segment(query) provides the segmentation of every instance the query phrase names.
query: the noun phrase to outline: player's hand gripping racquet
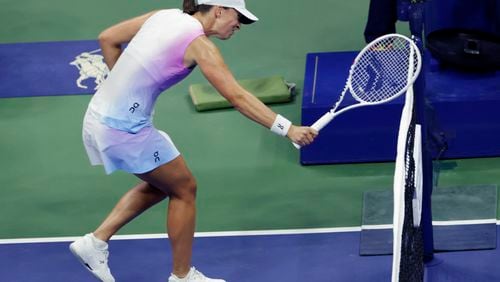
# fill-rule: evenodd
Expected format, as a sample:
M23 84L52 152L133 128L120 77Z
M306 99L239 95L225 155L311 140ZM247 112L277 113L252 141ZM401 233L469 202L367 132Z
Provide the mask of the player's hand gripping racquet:
M311 127L319 131L323 128L337 116L349 110L363 106L376 105L388 102L396 98L402 94L412 85L419 75L421 67L421 56L418 48L412 40L400 34L389 34L380 37L368 44L357 56L351 66L346 84L339 98L330 111L325 114L314 123ZM353 104L342 107L340 105L345 95L348 90L357 102ZM301 146L294 143L294 146L299 149Z

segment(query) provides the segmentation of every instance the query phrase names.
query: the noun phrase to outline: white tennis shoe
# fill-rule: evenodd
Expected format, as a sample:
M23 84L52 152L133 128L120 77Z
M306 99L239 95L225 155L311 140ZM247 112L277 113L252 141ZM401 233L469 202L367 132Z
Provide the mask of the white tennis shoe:
M189 272L186 276L182 278L178 278L176 275L172 274L169 278L168 282L226 282L225 280L219 279L214 279L208 278L200 272L193 267L192 266Z
M104 282L116 282L112 275L108 266L108 255L109 257L108 246L106 242L104 248L98 248L94 242L95 238L92 234L87 234L82 237L71 243L69 249L79 260L93 275L99 279Z

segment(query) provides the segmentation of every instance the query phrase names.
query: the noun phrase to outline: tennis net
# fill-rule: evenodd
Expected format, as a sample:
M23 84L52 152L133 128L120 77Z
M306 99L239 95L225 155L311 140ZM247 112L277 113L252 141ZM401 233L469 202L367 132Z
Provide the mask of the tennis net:
M398 138L398 143L394 181L393 247L393 257L392 282L421 282L424 278L424 250L422 230L420 225L422 205L422 161L421 138L421 127L416 122L415 98L411 87L406 94L406 99L402 114Z

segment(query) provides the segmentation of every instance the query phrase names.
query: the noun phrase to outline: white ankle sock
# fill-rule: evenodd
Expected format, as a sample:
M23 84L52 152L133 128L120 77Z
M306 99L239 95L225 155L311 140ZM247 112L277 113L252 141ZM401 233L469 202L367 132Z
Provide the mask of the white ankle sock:
M106 242L96 237L95 237L93 233L90 233L89 235L91 239L94 246L98 249L102 250L107 249L108 245Z
M182 282L188 281L187 280L187 279L193 270L192 266L189 271L185 276L181 278L176 275L172 273L172 275Z

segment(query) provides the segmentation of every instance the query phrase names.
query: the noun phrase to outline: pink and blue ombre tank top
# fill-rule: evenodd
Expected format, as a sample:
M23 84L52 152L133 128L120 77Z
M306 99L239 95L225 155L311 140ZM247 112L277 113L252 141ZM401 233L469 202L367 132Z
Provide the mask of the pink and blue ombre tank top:
M196 38L204 34L203 28L200 22L191 16L177 9L160 10L152 15L144 24L122 53L112 70L93 97L89 105L89 111L103 123L113 128L133 133L137 132L144 127L152 125L152 120L154 105L160 93L184 79L193 70L184 66L183 60L186 48Z

